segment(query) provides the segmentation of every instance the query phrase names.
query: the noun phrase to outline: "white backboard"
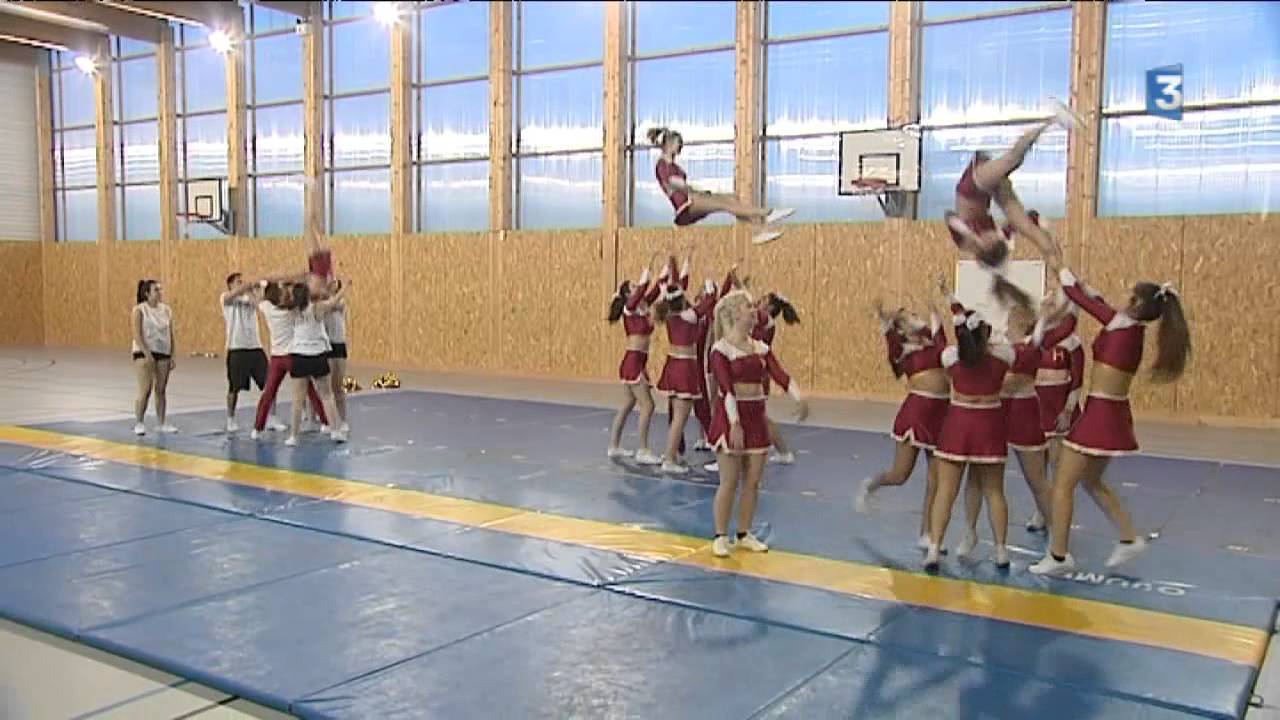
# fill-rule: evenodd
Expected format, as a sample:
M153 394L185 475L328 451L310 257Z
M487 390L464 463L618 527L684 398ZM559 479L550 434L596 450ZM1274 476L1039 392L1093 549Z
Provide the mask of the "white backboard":
M973 260L962 260L957 262L955 281L955 295L967 308L978 311L993 328L993 334L1004 335L1007 324L1007 313L992 294L992 275ZM1045 276L1044 262L1040 260L1016 260L1010 262L1006 274L1007 279L1025 292L1037 303L1044 296Z
M918 191L920 187L920 166L921 142L917 131L902 129L865 131L847 131L840 134L839 194L854 194L857 181L866 178L886 181L890 189Z

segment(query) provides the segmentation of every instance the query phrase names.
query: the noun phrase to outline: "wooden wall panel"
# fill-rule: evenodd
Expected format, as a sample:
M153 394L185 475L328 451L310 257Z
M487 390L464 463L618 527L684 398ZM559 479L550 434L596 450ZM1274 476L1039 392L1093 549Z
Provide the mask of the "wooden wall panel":
M1193 216L1184 220L1183 243L1183 268L1180 287L1192 335L1193 354L1189 372L1177 385L1178 413L1213 417L1236 416L1260 418L1278 415L1280 394L1280 287L1273 278L1280 265L1280 216Z
M764 245L752 245L748 263L753 294L758 298L770 292L777 292L787 297L796 308L801 317L800 324L792 326L786 324L779 315L775 342L776 354L791 375L799 381L802 389L812 388L814 384L814 365L813 358L817 324L813 313L817 304L815 281L816 274L818 225L790 225L780 240Z
M299 237L279 238L241 238L237 247L238 259L227 255L224 276L235 270L247 276L269 275L305 271L308 266L304 241ZM342 272L343 259L340 252L334 254L337 272Z
M551 329L563 320L557 317L559 311L552 299L552 284L557 279L553 270L552 253L557 231L509 231L501 235L497 251L503 285L494 306L498 315L501 367L514 373L548 375L558 372L551 362Z
M885 396L897 392L893 378L884 361L884 343L871 307L878 296L890 303L896 291L887 280L893 278L899 252L898 223L859 223L843 225L820 225L815 230L815 304L807 319L816 329L813 362L815 391L828 394L852 394L862 396Z
M351 280L347 314L347 324L350 356L354 362L388 362L393 360L394 309L402 300L394 295L392 276L391 240L388 235L374 236L342 236L333 238L331 242L337 277Z
M219 295L226 290L226 277L231 271L228 255L228 243L218 241L193 240L175 242L173 253L174 262L166 285L166 300L175 314L174 326L179 355L184 356L193 352L210 352L222 354L225 350L225 327L218 301Z
M598 363L604 338L601 322L605 316L598 298L599 265L602 260L602 232L595 230L551 232L546 245L548 256L546 266L552 274L543 281L545 300L539 305L551 318L548 345L550 366L546 372L556 376L580 378L604 378ZM516 232L508 236L521 243L524 232Z
M492 299L495 293L490 256L494 233L452 233L408 236L403 244L406 253L403 263L405 296L403 302L405 362L412 366L456 370L497 370L496 348L492 338L490 316L495 311Z
M0 242L0 269L4 276L0 284L0 344L28 346L43 345L45 340L44 315L45 298L42 244L37 242Z
M58 243L48 245L43 256L44 280L43 292L45 313L44 321L46 345L53 346L101 347L100 309L104 295L99 292L99 249L95 243Z
M114 243L106 248L108 268L105 306L108 314L106 320L107 346L111 348L128 349L132 340L132 332L129 313L136 303L137 283L144 279L161 279L165 303L172 305L173 289L167 285L164 269L162 244L158 242L126 242Z
M1183 219L1178 217L1166 218L1120 218L1095 220L1085 229L1084 250L1086 258L1083 269L1075 268L1078 276L1096 289L1115 306L1122 307L1127 303L1130 287L1139 280L1158 282L1170 281L1181 286L1181 260L1183 245ZM1148 370L1154 351L1155 332L1148 332L1143 367L1136 380L1131 396L1136 412L1172 414L1177 411L1176 385L1155 385L1149 382ZM1090 318L1081 322L1081 334L1087 346L1100 326ZM1090 352L1090 373L1092 366L1092 356Z
M923 221L917 222L899 221L901 243L898 256L898 273L899 281L898 304L928 319L930 301L937 297L937 279L940 274L946 277L950 287L954 290L956 262L961 258L950 238L944 223L940 221Z

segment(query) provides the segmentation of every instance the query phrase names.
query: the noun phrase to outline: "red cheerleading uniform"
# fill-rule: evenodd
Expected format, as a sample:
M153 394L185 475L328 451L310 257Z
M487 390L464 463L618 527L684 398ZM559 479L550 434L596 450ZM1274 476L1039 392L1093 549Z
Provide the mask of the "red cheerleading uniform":
M657 388L671 397L687 400L695 400L703 396L702 372L698 363L696 347L701 336L701 328L707 315L712 311L716 302L715 296L704 296L701 302L687 307L678 313L668 315L665 322L670 347L694 348L686 354L669 351ZM689 280L687 263L680 275L678 294L685 295Z
M989 211L992 201L992 193L979 188L976 184L973 173L974 169L985 161L976 155L966 168L956 186L956 194L988 209L981 213L966 212L960 212L961 208L956 208L958 215L969 227L974 233L981 235L987 232L998 230L996 223ZM952 228L948 228L954 243L959 247L964 247L964 238Z
M753 352L745 352L722 338L713 345L709 358L710 369L720 391L714 407L710 440L715 451L736 454L765 454L772 445L766 413L766 397L762 391L758 396L736 397L734 384L762 384L767 375L799 402L802 398L798 384L786 372L767 345L755 340L751 341ZM729 448L729 430L736 422L743 430L744 445L741 450Z
M1054 375L1059 375L1063 370L1069 374L1067 379L1037 380L1035 388L1040 403L1041 427L1047 437L1061 437L1075 423L1081 413L1077 399L1084 381L1084 350L1080 339L1076 332L1078 319L1073 312L1065 317L1053 330L1065 332L1065 337L1055 343L1045 341L1042 345L1039 368L1043 370L1059 371ZM1068 407L1072 408L1067 428L1059 428L1059 419Z
M660 187L669 199L675 211L674 223L678 226L687 226L698 222L706 217L707 213L694 211L688 190L684 187L675 187L669 182L674 177L687 182L687 177L684 170L676 163L660 158L655 167L655 175Z
M1136 373L1141 364L1144 343L1145 327L1141 322L1111 307L1102 297L1079 281L1070 270L1063 268L1059 277L1064 290L1071 300L1104 325L1092 344L1093 360L1129 373ZM1116 397L1090 392L1080 417L1064 440L1064 444L1083 454L1106 457L1130 454L1138 449L1129 397Z
M648 337L652 335L654 327L650 314L650 306L657 297L659 290L658 284L649 285L649 272L647 268L642 275L640 282L634 287L624 307L622 320L624 331L627 337L638 336ZM648 351L627 349L622 359L619 370L619 377L622 383L629 384L650 383L647 368Z
M1037 451L1046 449L1048 444L1046 435L1042 426L1042 409L1038 393L1034 387L1029 387L1015 395L1002 397L1006 418L1007 444L1019 451ZM1042 323L1038 323L1030 338L1013 346L1014 359L1008 372L1012 375L1036 376L1045 347L1055 346L1074 331L1074 324L1060 322L1045 332Z
M333 278L333 272L332 253L328 248L318 250L308 257L308 265L309 273L325 280Z
M987 464L1000 464L1005 462L1007 454L1005 412L999 401L977 404L952 400L946 416L937 448L934 452L936 457L960 463ZM1013 349L1008 345L992 345L985 356L972 368L959 363L958 348L949 345L942 353L941 360L951 379L954 393L972 396L992 396L999 395L1004 378L1015 358Z
M945 394L932 394L919 390L910 390L900 406L892 427L891 436L898 443L906 442L918 448L931 452L936 448L950 404L950 396ZM941 355L946 343L938 318L932 317L932 331L923 328L908 338L901 334L889 322L882 326L891 365L898 367L907 378L924 371L942 368Z

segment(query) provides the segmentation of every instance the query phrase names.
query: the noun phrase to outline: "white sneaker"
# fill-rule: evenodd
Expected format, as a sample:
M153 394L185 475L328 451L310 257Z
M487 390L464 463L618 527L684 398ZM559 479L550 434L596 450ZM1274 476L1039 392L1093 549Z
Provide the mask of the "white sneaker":
M635 461L641 465L659 465L663 462L661 458L647 448L642 448L635 452Z
M320 434L329 434L332 432L330 426L322 423L320 426Z
M611 459L618 458L628 458L634 455L633 451L618 447L611 447L607 449L607 457Z
M332 432L330 436L333 441L340 444L346 443L348 440L348 433L340 430Z
M714 473L718 473L719 468L718 461L715 461L708 463L703 466L704 471Z
M1027 522L1025 527L1028 532L1041 532L1045 531L1045 520L1042 514L1037 510L1032 517Z
M855 497L855 510L859 513L868 513L874 509L874 504L872 501L872 495L873 491L872 486L875 478L869 477L864 479Z
M771 210L765 220L765 223L770 225L781 221L789 217L795 213L795 210L790 208L776 208Z
M748 532L747 534L735 540L734 545L755 553L765 553L769 551L769 546L755 537L753 533Z
M713 542L712 551L715 556L723 558L728 557L731 553L731 547L727 537L725 536L717 536Z
M1139 536L1131 543L1118 543L1114 551L1105 563L1105 567L1110 568L1114 568L1125 564L1135 559L1144 553L1148 548L1148 543L1144 538Z
M227 433L233 433L238 431L240 427L236 421L232 418L228 418L226 424L226 429Z
M940 553L937 546L930 544L927 549L924 564L924 569L928 572L936 571L939 567L940 563Z
M970 558L976 549L978 542L978 538L975 532L967 532L962 540L955 548L958 556L966 559Z
M664 461L661 466L661 472L668 474L681 475L687 474L690 471L688 467L672 462Z
M774 241L782 236L782 232L778 231L762 231L755 234L752 239L752 242L757 245L763 245Z
M692 448L693 452L710 452L712 448L705 439L701 438L695 442Z
M1066 555L1065 560L1059 561L1054 558L1051 553L1047 553L1045 557L1029 568L1031 574L1053 577L1066 577L1075 570L1076 566L1073 556L1069 554Z
M1053 114L1057 122L1062 128L1070 130L1083 126L1084 122L1082 117L1074 111L1066 104L1055 98L1050 98L1048 104L1048 108Z
M179 429L175 426L167 422L159 427L161 433L168 434L175 434L179 432Z
M136 436L145 436L146 432L146 427L144 423L139 422L134 425L133 431Z
M922 534L918 539L916 545L918 549L923 551L927 551L930 545L931 540L928 534Z
M1011 563L1008 550L1005 545L997 545L995 551L995 556L994 561L998 569L1007 569L1010 567Z
M794 452L778 453L775 452L769 456L769 463L788 465L794 464L795 460Z
M340 431L345 434L349 434L350 430L349 422L343 421L340 426Z
M250 439L255 440L259 440L262 434L260 431L255 428L255 429L251 431L250 435Z
M277 432L288 430L288 425L273 417L267 422L267 429Z
M295 435L291 435L285 440L285 445L289 447L296 447L298 444L298 437Z

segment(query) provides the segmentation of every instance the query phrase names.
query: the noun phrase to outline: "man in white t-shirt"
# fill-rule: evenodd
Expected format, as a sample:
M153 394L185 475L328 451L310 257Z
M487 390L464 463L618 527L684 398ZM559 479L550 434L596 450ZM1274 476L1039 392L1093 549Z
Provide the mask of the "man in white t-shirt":
M220 300L226 328L226 364L228 384L226 429L229 433L237 431L239 427L235 420L235 415L239 393L250 389L251 379L261 392L266 385L268 364L260 338L257 317L258 283L243 283L241 274L236 272L226 278L227 291L221 294Z

